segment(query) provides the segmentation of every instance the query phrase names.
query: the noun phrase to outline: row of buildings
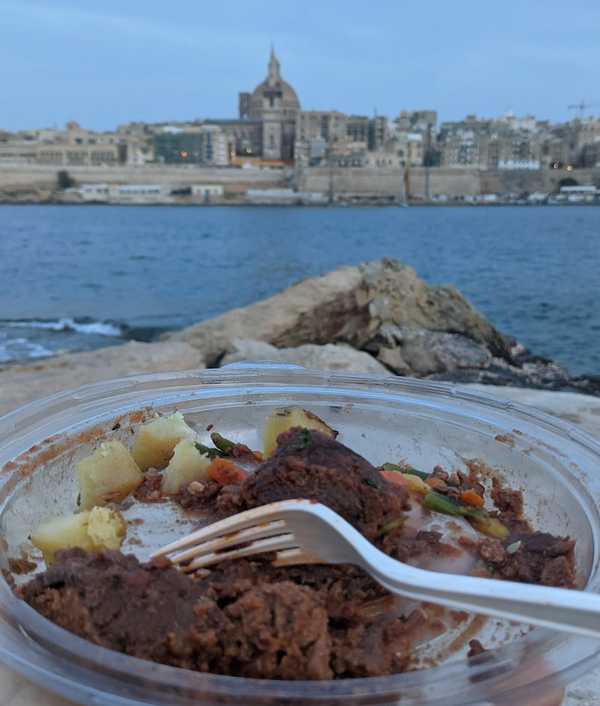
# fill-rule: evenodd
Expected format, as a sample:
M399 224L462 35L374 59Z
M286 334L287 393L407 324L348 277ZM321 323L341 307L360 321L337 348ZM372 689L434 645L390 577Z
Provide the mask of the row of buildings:
M568 168L600 166L600 119L578 118L567 123L555 124L528 116L520 118L510 114L495 119L482 119L470 114L462 121L438 123L437 111L432 110L402 111L394 120L383 116L348 115L338 111L303 111L295 89L282 78L280 62L272 49L266 78L251 92L240 92L237 119L211 119L153 124L131 123L119 127L113 132L98 133L83 129L75 122L68 123L65 129L30 130L11 133L0 130L0 163L34 164L64 166L167 164L209 165L218 167L254 165L275 167L294 164L299 168L312 166L401 168L413 166L467 168L482 170Z

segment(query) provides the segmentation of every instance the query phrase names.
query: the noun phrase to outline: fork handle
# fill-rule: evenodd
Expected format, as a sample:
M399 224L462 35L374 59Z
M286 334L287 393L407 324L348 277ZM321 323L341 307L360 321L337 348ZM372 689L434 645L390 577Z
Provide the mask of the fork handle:
M487 615L600 639L600 595L587 592L469 576L444 574L420 569L403 564L399 570L398 563L380 552L376 566L365 561L367 571L391 592L418 600L437 603L456 609L476 612Z

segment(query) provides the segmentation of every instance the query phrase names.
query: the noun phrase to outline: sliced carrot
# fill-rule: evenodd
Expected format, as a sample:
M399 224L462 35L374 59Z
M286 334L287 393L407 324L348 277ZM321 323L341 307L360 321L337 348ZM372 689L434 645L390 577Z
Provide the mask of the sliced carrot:
M484 506L484 499L472 489L468 489L461 494L461 499L464 503L474 507L480 508Z
M246 471L241 468L231 461L227 459L216 457L211 463L207 470L210 478L221 485L238 485L242 483L248 475Z
M404 475L396 471L390 471L384 470L380 471L380 475L387 481L393 484L402 486L407 487L408 483Z

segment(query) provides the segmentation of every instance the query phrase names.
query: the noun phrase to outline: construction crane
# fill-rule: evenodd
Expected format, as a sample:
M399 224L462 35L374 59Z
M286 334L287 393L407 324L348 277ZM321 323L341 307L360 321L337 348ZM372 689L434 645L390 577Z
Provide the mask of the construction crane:
M572 104L568 106L568 109L577 111L577 116L580 120L583 118L585 110L591 107L598 105L597 103L586 103L583 99L580 103L576 104Z

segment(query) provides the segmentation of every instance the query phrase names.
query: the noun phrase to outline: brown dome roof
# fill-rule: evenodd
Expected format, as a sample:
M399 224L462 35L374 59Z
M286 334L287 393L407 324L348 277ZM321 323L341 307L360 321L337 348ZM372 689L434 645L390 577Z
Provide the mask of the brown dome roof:
M263 100L272 97L280 100L277 106L273 105L270 106L274 108L278 107L286 109L300 110L300 104L296 93L289 83L281 78L280 64L272 48L271 53L268 70L268 77L256 87L251 96L252 112L255 113L267 109Z

